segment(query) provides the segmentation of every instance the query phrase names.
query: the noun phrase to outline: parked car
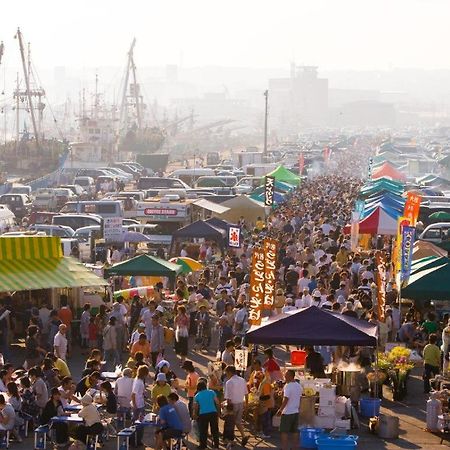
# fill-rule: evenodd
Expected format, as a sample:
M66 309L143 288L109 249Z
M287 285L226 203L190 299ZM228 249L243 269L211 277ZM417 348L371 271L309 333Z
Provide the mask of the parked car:
M142 191L152 189L173 189L171 188L180 189L191 189L188 185L179 179L175 178L148 177L140 177L137 183L137 190Z
M70 189L77 198L77 199L81 199L80 200L87 195L87 193L83 188L82 186L75 184L71 184L73 185L63 185L59 187L64 188Z
M13 185L9 192L7 193L14 194L25 194L31 197L32 191L31 186L24 185L18 184L13 184Z
M37 190L35 197L32 203L32 207L33 211L55 211L58 206L57 201L57 197L54 188L42 188Z
M29 227L29 231L40 231L44 232L49 236L55 236L69 238L73 237L74 233L75 233L73 229L67 226L59 225L40 224L36 224Z
M102 218L100 216L93 214L61 214L55 215L52 219L52 224L59 225L63 225L71 227L75 231L82 227L91 226L101 226L102 222Z
M446 250L450 250L450 222L441 222L432 224L426 227L423 232L419 235L419 239L425 241L431 242L440 247Z
M7 205L14 214L18 219L22 219L31 213L32 204L27 194L13 194L7 193L9 194L4 194L0 196L0 204Z

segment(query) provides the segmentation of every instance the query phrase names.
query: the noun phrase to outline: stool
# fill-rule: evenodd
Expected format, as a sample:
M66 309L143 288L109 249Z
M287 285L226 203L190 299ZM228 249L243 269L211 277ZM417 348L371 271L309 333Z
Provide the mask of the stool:
M121 429L121 428L125 427L126 423L127 417L129 417L131 412L131 408L127 407L119 407L117 410L117 414L116 421L117 429Z
M87 435L86 440L86 450L95 450L97 446L98 442L99 436L98 434L94 435Z
M4 448L8 449L9 447L10 434L10 430L4 430L0 431L0 448Z
M49 426L45 425L41 425L43 426L40 426L34 430L34 449L37 450L45 450L46 448L47 438L47 434L49 431Z
M23 435L24 437L28 437L29 427L30 423L33 423L33 417L25 413L21 413L21 417L23 418L24 422L23 426L21 428L23 431Z
M129 450L129 441L130 439L136 431L135 427L129 427L131 428L126 428L118 432L117 437L117 450Z

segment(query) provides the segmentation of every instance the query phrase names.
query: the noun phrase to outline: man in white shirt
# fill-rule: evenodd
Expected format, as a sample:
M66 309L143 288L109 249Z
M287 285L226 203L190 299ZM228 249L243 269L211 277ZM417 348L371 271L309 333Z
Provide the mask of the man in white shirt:
M233 406L233 411L235 419L235 423L242 437L242 446L245 447L248 441L248 436L245 436L244 428L242 424L242 420L245 398L248 393L247 384L244 378L241 377L236 374L236 368L233 366L227 366L225 370L226 381L224 391L224 399L230 402Z
M123 376L118 378L116 381L114 393L116 394L118 405L121 407L128 408L130 407L131 397L133 386L134 379L132 377L132 370L129 368L125 368L123 371Z
M65 361L67 357L67 348L68 342L66 336L67 328L65 324L61 324L60 326L59 324L59 330L54 339L54 352L57 357Z
M295 305L297 309L305 308L311 306L313 303L313 299L309 292L309 288L304 288L302 297L296 300Z
M281 446L282 450L289 450L289 448L297 448L296 442L298 438L298 420L300 403L302 392L302 388L300 384L295 381L295 372L292 370L287 370L285 376L286 383L283 390L283 399L280 408L277 412L277 416L281 416L280 430L281 436ZM291 437L291 446L289 441Z

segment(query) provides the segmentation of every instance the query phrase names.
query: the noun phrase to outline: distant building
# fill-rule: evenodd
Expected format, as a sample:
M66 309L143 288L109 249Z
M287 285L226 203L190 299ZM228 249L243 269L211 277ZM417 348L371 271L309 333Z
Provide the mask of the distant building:
M345 126L370 127L375 127L379 126L384 127L391 127L396 125L396 111L394 105L377 101L368 101L358 101L346 103L338 108L334 108L330 110L330 125L338 127Z
M291 63L291 72L289 78L277 78L269 79L269 89L270 121L274 127L286 131L295 130L299 128L326 124L328 116L328 80L318 77L317 66L298 66Z

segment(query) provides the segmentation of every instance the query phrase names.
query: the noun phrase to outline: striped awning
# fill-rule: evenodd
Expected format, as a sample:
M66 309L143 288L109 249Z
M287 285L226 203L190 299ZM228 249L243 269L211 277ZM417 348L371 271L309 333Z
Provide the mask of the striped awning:
M0 262L8 260L17 260L30 259L37 260L53 258L60 258L63 256L60 237L40 236L15 236L11 237L0 237Z
M108 284L104 279L99 277L89 269L72 257L64 257L60 258L46 258L38 259L6 260L0 261L0 292L56 288L100 286L107 286Z

